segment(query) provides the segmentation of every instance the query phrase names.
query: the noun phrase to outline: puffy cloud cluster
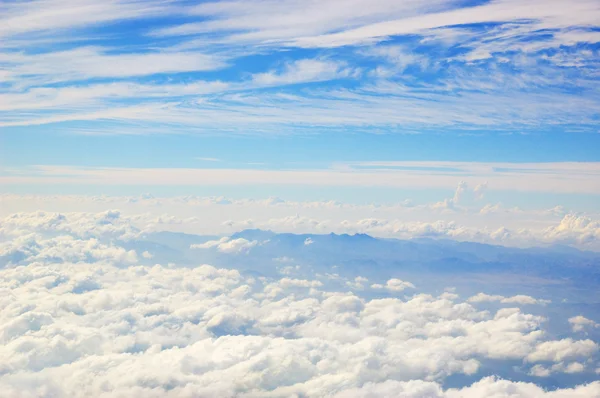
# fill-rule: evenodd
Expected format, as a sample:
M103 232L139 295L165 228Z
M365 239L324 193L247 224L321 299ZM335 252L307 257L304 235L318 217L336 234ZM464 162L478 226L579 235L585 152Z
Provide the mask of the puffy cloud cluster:
M196 249L205 249L216 248L219 252L226 253L235 253L237 254L247 252L253 247L260 243L257 240L251 241L243 238L231 239L228 237L223 237L222 239L209 241L201 244L192 244L189 248Z
M418 293L413 283L394 278L378 284L358 275L342 288L332 289L327 275L310 278L268 278L205 265L184 268L171 264L148 266L138 265L145 255L119 246L122 239L141 233L115 213L74 217L75 227L59 215L17 216L2 224L2 248L9 253L21 252L21 257L0 267L0 387L3 397L225 397L354 396L459 397L546 397L599 396L600 382L547 392L535 384L478 376L490 362L506 361L508 369L518 363L516 376L591 373L597 368L598 344L590 339L555 338L544 332L545 318L513 308L483 311L451 291L436 295ZM232 254L253 241L224 238L202 244ZM479 296L513 305L541 303L530 296ZM447 376L468 375L479 381L461 388L443 388ZM575 317L571 324L586 323ZM28 246L22 240L33 239Z
M191 196L156 198L150 195L143 195L139 197L0 195L0 200L7 204L0 210L0 214L6 214L10 209L53 208L59 210L97 211L108 206L118 207L121 211L90 213L21 213L9 215L0 225L0 235L3 228L18 228L26 225L31 228L69 232L68 228L82 235L104 221L107 226L107 233L136 236L132 226L144 231L158 231L165 230L198 234L225 235L244 229L268 229L280 232L311 233L365 233L376 236L406 239L428 237L516 246L535 246L558 243L590 250L600 250L600 228L597 214L577 215L560 206L545 210L522 210L518 208L505 208L499 203L478 204L488 186L484 182L472 188L461 182L452 196L439 203L417 205L405 202L388 205L365 204L359 205L331 201L313 202L285 201L276 197L262 200ZM124 230L118 232L118 225Z
M550 227L546 230L544 236L549 240L554 241L558 241L569 244L587 245L593 243L597 243L600 239L600 222L592 220L590 217L580 216L573 214L566 214L558 225Z
M600 324L597 323L592 320L580 315L567 319L570 324L571 324L573 332L580 332L584 331L588 328L600 328Z
M536 365L531 368L530 375L538 377L548 377L556 373L561 372L570 374L583 372L585 368L584 364L577 362L573 362L565 366L564 362L561 362L548 367L541 365Z
M371 285L372 288L377 289L387 289L394 292L400 292L408 288L413 289L416 287L412 283L404 281L395 278L391 278L393 279L388 280L385 285L379 284L375 284Z
M319 219L301 216L289 216L264 220L247 219L239 222L228 220L226 225L233 229L256 228L307 233L324 233L333 231L341 233L366 233L374 236L391 237L401 239L426 238L437 238L525 247L558 244L564 244L587 250L600 251L600 224L589 217L575 215L568 213L554 225L539 229L521 227L513 228L502 226L494 228L468 226L452 220L420 221L410 221L394 218L367 218L335 222L329 219ZM498 205L486 205L478 212L482 215L511 212L517 215L523 212L513 209L504 210ZM434 205L434 209L446 209L454 211L455 207L446 207L453 199ZM552 218L557 215L552 213Z
M103 262L126 265L135 263L139 257L135 251L125 249L113 243L113 239L131 239L139 235L140 231L131 225L129 220L121 217L118 211L108 211L96 214L80 213L63 214L38 212L34 213L20 213L7 217L0 222L0 267L10 264L30 263L38 261L49 263L72 262Z
M94 237L99 238L131 238L139 236L139 229L134 226L132 217L123 217L119 211L114 210L95 213L58 213L46 212L16 213L3 218L0 223L0 237L21 237L33 232L51 236L66 234L82 238Z
M1 271L1 289L10 293L2 298L0 350L3 358L0 385L6 396L279 396L381 396L401 392L407 396L476 396L487 389L508 396L508 391L519 391L521 397L532 397L543 390L533 385L486 378L461 390L443 390L439 384L451 374L476 375L487 359L524 361L522 366L540 374L541 364L549 362L555 371L564 366L564 372L585 371L585 361L591 359L599 347L591 340L546 340L541 327L543 318L521 312L518 308L501 309L494 314L478 310L451 293L437 297L420 293L407 299L392 297L368 300L352 293L321 290L321 281L292 279L271 280L244 276L237 271L204 266L181 268L132 266L123 269L108 265L63 263L59 265L38 262ZM600 383L579 387L581 391L600 393Z
M452 198L447 198L430 206L433 210L438 209L442 209L453 210L457 208L466 199L471 201L476 200L482 200L487 190L487 182L482 183L477 185L471 190L468 184L464 181L460 181L457 186L455 190L454 194Z
M594 353L598 350L598 345L591 340L585 340L575 341L570 338L554 341L548 341L541 343L536 347L535 351L529 354L526 359L531 362L548 361L558 362L579 357L587 357Z

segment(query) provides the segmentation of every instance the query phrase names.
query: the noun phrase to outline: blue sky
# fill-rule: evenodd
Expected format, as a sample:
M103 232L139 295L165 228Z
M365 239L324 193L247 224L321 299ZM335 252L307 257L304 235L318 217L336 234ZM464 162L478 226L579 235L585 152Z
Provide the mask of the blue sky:
M600 0L0 0L0 359L1 397L190 396L294 396L519 397L600 396L600 323L598 299L600 243Z
M453 192L457 183L468 178L472 186L487 182L491 199L524 207L566 205L578 210L594 211L600 192L598 165L600 156L599 113L600 7L596 1L446 1L242 1L198 2L117 0L108 2L82 1L5 2L1 5L0 52L0 176L4 193L138 194L142 192L256 197L281 196L295 200L395 201L404 198L426 201ZM237 170L290 172L313 171L324 181L271 179L270 173L252 177L247 185L230 176ZM169 177L145 182L111 171L113 167L140 174L169 169ZM330 172L358 173L366 167L373 171L372 183L344 182ZM172 183L181 168L215 176L194 183L194 177ZM530 163L533 173L513 165L509 174L504 164ZM430 162L460 162L442 170ZM385 181L387 173L395 173L393 185ZM104 174L102 181L92 178L89 173ZM483 167L491 171L479 174L471 171ZM460 169L465 161L472 164L471 170ZM401 166L389 162L414 162ZM388 163L367 166L363 162Z

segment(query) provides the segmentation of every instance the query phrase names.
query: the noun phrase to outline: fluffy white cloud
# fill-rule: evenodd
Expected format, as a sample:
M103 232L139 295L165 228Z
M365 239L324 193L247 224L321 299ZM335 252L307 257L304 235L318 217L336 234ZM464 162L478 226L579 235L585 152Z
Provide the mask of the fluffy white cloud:
M371 285L371 288L376 289L386 289L393 292L400 292L408 288L414 289L416 287L412 283L400 280L401 279L392 278L387 281L385 285L379 284L375 284Z
M532 362L543 361L549 361L560 362L564 360L583 357L588 357L598 351L599 347L597 343L589 339L576 341L570 338L560 340L543 342L539 344L534 351L527 356L527 360Z
M502 398L506 397L519 398L581 398L595 396L600 393L598 382L583 386L579 386L573 389L560 389L553 391L547 391L531 383L515 382L487 377L466 388L444 390L436 383L418 380L403 382L389 380L384 382L376 383L366 383L363 387L348 389L335 395L336 398L394 398L398 397L427 398L466 398L495 397Z
M71 235L78 238L102 238L125 239L139 237L140 230L133 225L133 219L129 217L123 217L118 210L110 210L97 213L91 213L79 212L75 213L35 212L11 214L1 220L0 225L0 236L11 237L17 236L22 237L30 233L42 234L50 237L58 234Z
M485 183L478 184L478 185L474 187L473 192L475 196L475 198L479 200L483 199L484 196L488 188L487 182L483 182Z
M592 320L580 315L573 317L569 318L568 321L571 325L574 332L578 332L585 331L586 328L596 328L600 327L600 325Z
M559 372L564 374L594 372L598 347L594 341L569 338L554 340L544 332L544 317L528 314L517 308L504 308L492 313L480 310L448 290L440 295L419 294L401 299L392 293L416 288L412 283L394 278L379 287L388 290L375 298L332 288L326 275L303 279L288 277L277 279L244 275L236 270L202 266L180 268L175 265L137 266L137 261L146 256L130 257L114 236L130 237L140 233L116 213L75 217L75 227L59 216L44 214L33 217L19 216L2 225L1 245L23 251L19 261L6 263L0 274L0 306L0 389L7 398L35 397L134 396L161 397L202 396L356 396L467 397L471 396L528 397L595 396L600 392L600 382L547 393L534 384L486 378L460 389L443 389L442 384L448 376L460 374L476 376L488 361L520 361L525 372L539 376ZM217 248L237 240L224 239L205 243L205 248ZM34 243L25 246L19 231L33 231ZM513 296L508 303L530 302L529 296ZM356 276L351 283L365 286L367 278ZM488 296L502 302L502 296Z
M232 253L237 254L249 251L254 246L258 245L259 241L249 241L243 238L231 239L228 237L224 237L219 240L215 240L206 242L202 244L192 244L189 248L196 249L206 249L215 248L219 251L225 253Z
M600 240L600 222L592 220L590 217L580 216L573 214L566 214L558 225L550 227L545 231L545 236L548 240L564 242L565 243L579 243L583 244Z
M470 207L459 206L439 207L437 203L416 205L404 202L390 205L359 205L335 202L299 202L270 198L265 200L229 199L222 197L199 197L193 196L156 198L150 195L132 197L76 196L0 195L3 205L0 209L0 215L5 217L0 223L0 234L49 231L53 229L85 236L87 231L104 225L103 237L135 238L142 232L166 230L198 234L229 234L247 228L269 229L278 232L313 233L366 233L374 236L407 239L424 237L441 238L524 247L560 243L590 250L600 250L600 229L596 220L600 215L577 216L560 207L543 210L524 211L517 208L505 208L498 204ZM58 212L31 212L11 213L39 207L49 208ZM108 207L118 207L121 211L97 211ZM223 218L223 206L227 206L227 219Z
M561 362L548 367L539 364L532 367L529 373L530 375L538 377L548 377L556 373L560 372L570 374L579 373L584 372L586 368L585 365L579 362L573 362L566 364Z
M537 332L541 319L518 311L500 312L494 316L448 298L418 295L406 301L396 299L366 300L352 294L309 291L322 285L317 281L285 279L272 282L243 277L236 271L203 266L191 269L134 266L128 268L64 264L58 269L50 265L37 263L1 271L1 287L14 293L3 299L2 334L3 377L0 384L8 396L34 396L40 387L58 396L142 395L147 396L215 395L224 396L287 396L295 394L356 396L365 391L374 394L385 386L377 383L385 379L410 396L423 396L421 391L438 391L441 396L454 396L459 390L443 390L438 383L448 375L456 373L475 374L484 358L517 359L544 349L543 335ZM482 379L488 388L508 391L505 381ZM284 295L273 297L265 294L273 284L283 290ZM582 356L578 340L565 344ZM534 385L524 383L522 387L538 391ZM481 386L476 384L463 391L478 390ZM589 392L597 386L578 387ZM72 290L73 285L83 287L77 293ZM577 370L573 364L564 372Z

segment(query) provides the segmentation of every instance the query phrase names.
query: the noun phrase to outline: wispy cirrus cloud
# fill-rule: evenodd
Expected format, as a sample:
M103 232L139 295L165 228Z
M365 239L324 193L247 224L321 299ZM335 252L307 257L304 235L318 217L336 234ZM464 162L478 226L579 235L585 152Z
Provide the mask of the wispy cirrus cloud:
M0 126L9 127L85 121L101 131L103 121L125 123L119 131L127 131L127 123L145 123L141 131L166 130L205 131L210 128L226 132L249 128L254 132L295 131L314 125L326 128L385 128L391 131L415 131L443 127L471 130L553 129L595 131L598 103L598 7L595 1L579 0L570 5L560 1L528 3L504 0L468 5L453 1L366 2L357 0L350 4L331 1L307 3L289 0L284 2L236 1L209 2L193 6L179 2L95 1L65 2L9 2L4 4L3 45L0 52L4 84L0 89L5 111L0 117ZM147 26L131 25L129 21L150 21ZM246 64L247 55L260 62ZM62 35L70 36L68 43L61 40ZM327 82L326 88L313 84Z
M231 41L273 43L295 46L320 47L360 44L383 40L392 36L412 34L428 35L429 31L435 36L441 34L436 29L485 23L512 24L506 26L532 33L542 30L555 29L560 42L562 31L572 27L589 28L597 25L599 11L596 2L588 0L581 0L569 5L562 1L538 1L534 4L508 0L500 0L465 5L455 1L444 0L432 2L411 1L394 3L383 1L368 2L361 0L356 0L349 4L333 0L321 2L304 2L292 0L280 2L243 2L233 1L211 2L189 8L188 14L197 16L201 21L181 24L155 30L153 34L160 36L201 35L211 32L221 32L222 40ZM455 37L450 29L443 32Z
M130 77L172 73L213 70L226 66L222 59L212 55L207 55L197 52L171 52L115 53L106 48L84 47L80 47L70 50L29 55L20 53L1 54L0 62L8 65L9 73L8 77L16 80L27 77L37 83L75 82L92 79L109 78L117 79Z
M75 0L62 1L50 0L31 0L27 1L5 1L0 6L0 36L13 37L30 33L42 34L47 33L51 34L70 29L78 29L121 21L152 17L163 15L169 10L167 2L152 0L148 1L130 0L111 0L107 1ZM7 45L6 41L0 48Z
M401 15L416 15L429 11L450 9L456 1L438 0L426 3L420 1L390 2L383 0L368 2L361 0L355 0L351 2L342 2L334 0L319 2L315 1L305 2L293 0L284 1L254 1L250 2L234 1L210 2L188 8L188 14L200 20L158 29L151 33L157 36L171 36L203 34L209 32L220 32L224 41L279 43L310 35L319 35L338 30L343 31Z
M275 85L277 86L291 84L334 80L338 78L345 78L357 73L358 71L347 68L347 66L340 62L315 59L303 59L286 64L282 71L271 71L252 75L252 82L259 87L265 87Z

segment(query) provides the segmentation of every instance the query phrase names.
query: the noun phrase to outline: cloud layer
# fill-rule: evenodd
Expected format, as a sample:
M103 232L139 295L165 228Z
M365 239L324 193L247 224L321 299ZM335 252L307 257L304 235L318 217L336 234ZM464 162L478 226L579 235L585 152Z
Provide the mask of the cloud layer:
M541 397L592 396L600 394L599 382L546 392L532 381L520 382L481 376L491 361L506 363L505 368L514 371L517 378L542 380L552 374L593 375L597 368L598 344L591 339L576 337L557 338L545 332L545 317L521 311L520 305L537 305L541 302L529 296L501 297L481 294L467 300L450 291L435 295L419 293L419 286L394 278L378 285L359 275L343 290L331 288L327 277L316 275L311 279L267 278L204 265L183 268L173 264L139 265L143 253L124 249L120 239L136 239L137 229L113 211L96 215L65 216L44 214L14 216L2 222L2 256L18 254L19 266L9 262L0 271L0 289L6 293L0 297L0 387L6 397L146 396L150 397L257 396L339 396L476 397L493 394L499 397ZM225 239L207 244L231 256L238 253L236 240ZM443 383L450 376L463 374L474 380L461 388L444 388ZM500 302L501 308L490 310L478 306L489 299ZM574 325L590 325L591 320L578 316L569 322Z
M208 132L212 131L268 133L299 132L314 125L329 130L377 128L405 132L439 129L513 131L552 130L555 125L566 131L596 131L595 111L599 104L597 79L600 8L594 0L560 1L536 0L525 5L513 0L466 3L450 0L393 2L356 0L342 4L337 0L313 2L297 1L220 1L193 5L181 2L114 0L109 2L85 1L32 1L3 3L0 8L2 78L7 83L0 88L0 126L11 127L61 123L69 131L125 134L164 131ZM248 67L247 56L259 59L258 68ZM64 122L81 122L79 128Z
M0 195L3 205L0 211L0 216L7 217L3 222L4 228L28 231L39 224L50 223L44 228L77 229L84 233L85 218L108 217L99 209L113 208L122 209L114 214L116 226L123 222L123 233L133 234L132 225L140 231L165 230L207 235L213 234L228 235L239 230L255 228L284 232L325 234L330 233L366 233L374 236L404 239L421 238L442 238L463 241L471 241L521 247L560 244L596 251L600 250L600 213L577 213L560 206L536 210L505 207L501 204L486 203L481 185L469 186L462 183L452 196L440 201L421 204L416 204L409 200L393 204L353 204L334 201L289 201L278 198L258 199L238 199L219 197L182 196L178 197L155 197L151 195L129 196L37 195ZM262 242L228 242L224 240L216 243L225 250L255 245ZM37 213L30 210L44 208L54 212ZM84 225L71 225L81 218Z

